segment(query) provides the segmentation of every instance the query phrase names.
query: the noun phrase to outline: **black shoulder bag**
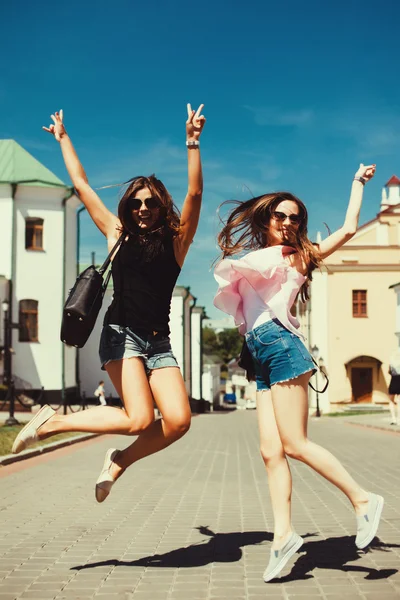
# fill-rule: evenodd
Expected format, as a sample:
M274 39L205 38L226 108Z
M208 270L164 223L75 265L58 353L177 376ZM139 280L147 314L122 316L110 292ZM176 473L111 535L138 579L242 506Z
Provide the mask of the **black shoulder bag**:
M111 274L111 267L105 278L104 275L110 265L112 257L121 244L126 234L122 233L101 267L97 270L94 265L90 266L81 273L78 277L68 296L63 309L61 329L60 337L62 342L69 346L74 346L78 348L82 348L88 339L94 327L98 315L102 305L103 299Z

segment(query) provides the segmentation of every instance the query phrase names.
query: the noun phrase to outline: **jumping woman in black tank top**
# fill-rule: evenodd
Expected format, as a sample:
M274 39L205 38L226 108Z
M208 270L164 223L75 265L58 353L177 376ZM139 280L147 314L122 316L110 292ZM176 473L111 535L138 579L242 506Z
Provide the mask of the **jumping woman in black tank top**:
M131 180L119 204L117 217L109 211L89 184L87 177L64 127L62 111L51 116L54 123L44 129L52 134L60 144L64 160L75 189L94 222L107 239L109 250L113 247L120 235L124 233L124 240L113 260L112 271L114 286L114 297L106 315L100 343L100 356L102 367L109 375L124 405L124 410L108 406L100 406L90 410L63 416L54 413L50 407L41 410L32 422L21 431L14 444L13 451L18 452L37 440L65 431L76 431L138 435L134 443L122 451L112 448L107 452L103 469L96 483L96 498L100 503L107 497L113 484L129 465L166 447L184 435L189 429L191 417L189 402L184 382L169 342L169 313L173 289L198 225L203 187L199 140L205 121L201 113L203 105L195 112L188 103L188 118L186 122L188 161L188 190L180 215L163 183L153 175L149 177L137 177ZM162 415L162 419L154 420L154 400Z

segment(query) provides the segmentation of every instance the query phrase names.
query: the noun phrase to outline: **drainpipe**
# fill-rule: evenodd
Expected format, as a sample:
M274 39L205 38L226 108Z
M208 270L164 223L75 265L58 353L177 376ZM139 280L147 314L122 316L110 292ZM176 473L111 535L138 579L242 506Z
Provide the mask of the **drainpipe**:
M9 311L8 315L9 323L13 323L13 301L14 289L13 291L16 266L16 230L15 232L16 224L16 219L15 198L17 191L18 186L18 182L12 183L11 184L12 212L11 239L11 253L10 276L8 288L8 293ZM15 347L13 346L13 330L11 327L10 334L10 342L11 348ZM13 375L11 372L11 378Z
M192 311L194 307L196 304L197 298L193 296L193 302L190 307L190 319L189 323L190 329L190 337L189 335L190 342L189 346L190 356L189 360L190 368L190 396L192 396L193 387L192 384L193 373L192 362Z
M67 202L69 198L71 198L74 193L74 188L67 188L68 192L62 201L63 213L63 239L62 284L62 305L64 305L66 293L66 254L67 220ZM65 388L65 344L61 343L61 363L62 367L61 372L61 402L63 406L63 414L67 415L67 406Z
M86 206L82 206L78 208L76 215L77 219L77 233L76 256L76 274L78 278L80 269L80 242L81 234L80 216L82 211L86 210ZM80 349L76 348L75 372L75 376L77 387L77 394L79 400L81 397L81 392L80 369Z

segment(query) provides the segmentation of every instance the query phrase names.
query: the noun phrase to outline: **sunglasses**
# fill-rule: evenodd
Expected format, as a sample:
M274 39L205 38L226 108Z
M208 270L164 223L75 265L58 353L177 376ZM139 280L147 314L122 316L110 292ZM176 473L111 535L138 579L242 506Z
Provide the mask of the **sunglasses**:
M143 203L146 209L150 210L160 208L161 205L158 199L154 197L150 197L148 198L147 198L142 201L141 199L137 198L133 198L129 200L129 205L132 211L133 210L138 210L142 207Z
M273 213L272 211L272 216L275 220L279 222L284 222L288 217L291 224L296 225L300 224L303 218L299 215L292 214L288 215L282 212L278 211L274 211Z

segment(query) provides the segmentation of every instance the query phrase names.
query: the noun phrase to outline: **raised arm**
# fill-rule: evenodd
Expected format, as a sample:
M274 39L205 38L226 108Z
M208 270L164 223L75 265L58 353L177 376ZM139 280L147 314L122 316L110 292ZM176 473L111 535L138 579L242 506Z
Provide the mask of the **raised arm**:
M177 237L175 243L175 254L178 262L181 266L196 232L198 224L200 213L203 189L203 182L199 140L206 120L201 114L204 104L200 105L197 111L192 110L191 105L187 104L188 118L186 124L186 134L188 165L188 189L181 213L181 224L180 233Z
M366 166L361 164L353 179L350 197L345 219L343 226L320 243L319 247L322 258L325 258L337 250L345 243L353 237L357 230L359 216L362 202L364 186L375 174L376 164Z
M94 190L89 185L87 176L70 139L66 131L63 121L63 111L61 110L50 116L54 123L47 127L43 127L44 130L52 134L60 144L64 161L75 190L88 211L93 221L100 230L108 239L116 237L119 224L118 218L110 211L106 207Z

